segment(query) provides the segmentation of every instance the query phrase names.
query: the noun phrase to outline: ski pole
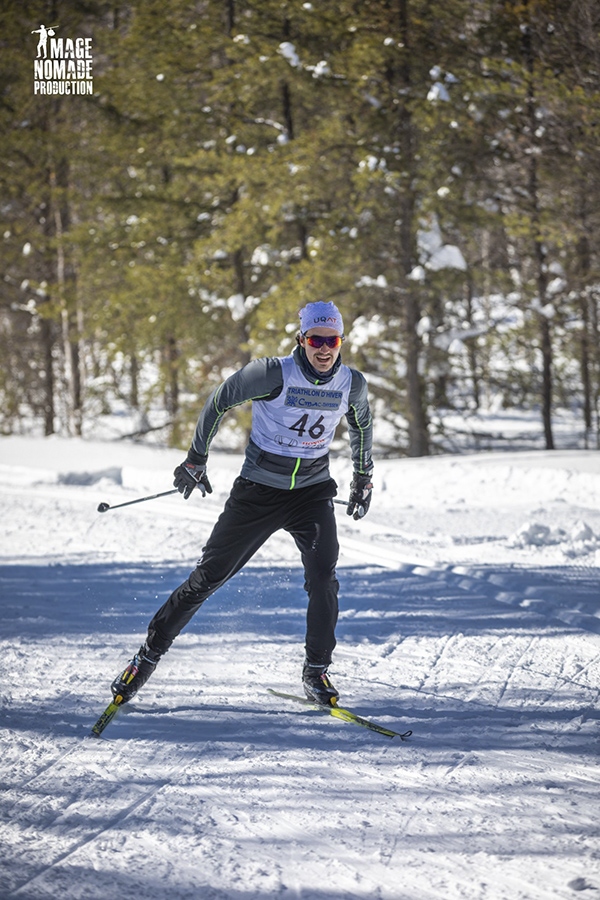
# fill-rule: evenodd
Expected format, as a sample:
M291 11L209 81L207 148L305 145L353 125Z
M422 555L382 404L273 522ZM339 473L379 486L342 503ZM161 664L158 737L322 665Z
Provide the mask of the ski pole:
M103 513L107 511L155 499L173 494L178 492L177 488L171 490L144 497L118 504L112 506L104 502L100 503L97 509L98 512ZM333 502L337 504L347 506L349 501L334 498Z
M141 498L112 506L106 503L102 502L98 505L97 512L103 513L109 510L131 505L151 500L178 492L177 488Z

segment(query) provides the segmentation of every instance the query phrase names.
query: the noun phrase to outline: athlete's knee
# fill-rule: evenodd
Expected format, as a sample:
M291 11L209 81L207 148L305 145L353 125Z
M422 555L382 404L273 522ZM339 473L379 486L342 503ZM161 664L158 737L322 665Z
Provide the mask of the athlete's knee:
M208 587L202 578L197 575L195 571L177 588L173 592L171 599L175 606L181 609L189 609L196 606L200 606L210 591L206 589Z
M219 588L230 578L233 573L218 566L211 565L203 561L200 565L192 571L186 583L186 590L189 595L198 599L205 599Z
M312 582L332 582L336 580L336 573L337 557L320 555L310 556L304 560L305 580Z
M320 575L313 573L305 573L305 579L304 588L310 597L318 598L321 602L325 602L336 604L339 591L339 583L334 573L324 573Z

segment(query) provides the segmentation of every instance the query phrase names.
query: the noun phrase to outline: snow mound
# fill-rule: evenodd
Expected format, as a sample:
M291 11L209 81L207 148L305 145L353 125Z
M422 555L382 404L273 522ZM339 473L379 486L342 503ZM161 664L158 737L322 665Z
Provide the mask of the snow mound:
M560 527L552 528L546 525L535 521L527 522L516 531L508 540L508 546L523 549L534 547L544 547L556 545L565 545L561 548L566 556L573 557L579 556L594 552L600 548L600 539L586 522L578 520L568 531Z

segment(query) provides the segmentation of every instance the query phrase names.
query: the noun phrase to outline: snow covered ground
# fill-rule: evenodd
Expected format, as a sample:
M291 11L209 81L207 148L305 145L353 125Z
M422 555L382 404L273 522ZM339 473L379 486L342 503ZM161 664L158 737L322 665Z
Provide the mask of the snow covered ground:
M485 454L379 462L372 510L359 524L339 509L341 613L333 674L343 705L413 737L402 743L270 696L268 685L299 693L305 599L297 551L288 535L275 536L248 567L205 604L136 700L123 710L99 741L86 736L110 698L109 682L139 645L151 614L191 569L240 465L240 456L213 453L209 472L216 492L204 500L195 494L187 503L178 495L98 514L99 501L115 504L171 487L171 472L183 454L117 442L0 438L0 715L0 898L90 900L138 896L151 900L349 900L537 900L600 895L598 703L600 687L600 460L598 453L571 451ZM348 463L339 459L333 466L343 498L351 475Z

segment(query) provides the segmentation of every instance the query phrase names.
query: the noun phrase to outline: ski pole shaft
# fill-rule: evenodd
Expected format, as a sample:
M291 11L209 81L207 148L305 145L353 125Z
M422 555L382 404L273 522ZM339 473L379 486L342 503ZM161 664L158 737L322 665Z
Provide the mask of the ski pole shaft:
M112 506L103 502L99 504L97 511L103 513L109 510L115 509L151 500L161 497L170 495L178 492L177 488L141 498Z
M101 513L119 508L144 502L177 493L179 489L174 489L140 498L120 504L112 505L103 502L99 504L97 511ZM348 501L334 498L333 502L347 507Z

